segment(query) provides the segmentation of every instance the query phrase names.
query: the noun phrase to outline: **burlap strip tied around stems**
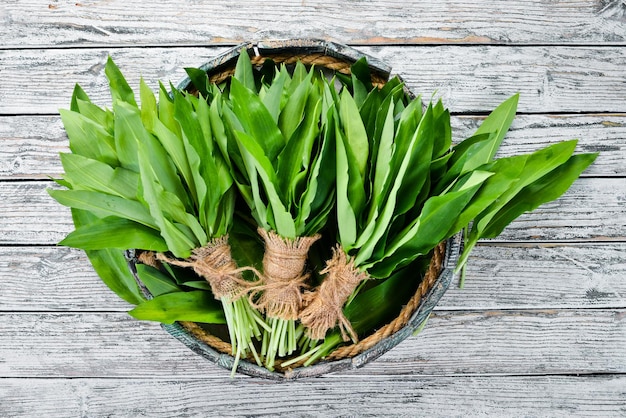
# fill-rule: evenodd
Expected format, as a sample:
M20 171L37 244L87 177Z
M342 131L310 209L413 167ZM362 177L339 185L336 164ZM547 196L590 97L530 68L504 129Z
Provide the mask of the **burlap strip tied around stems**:
M339 247L333 249L333 256L327 263L326 268L319 273L326 274L324 281L314 292L310 292L304 295L304 303L305 307L300 314L300 320L307 330L307 334L311 339L318 340L324 339L328 330L339 326L343 340L347 341L352 340L355 344L359 339L350 322L343 313L342 309L348 298L363 280L367 280L369 276L355 266L353 260L349 260L347 254Z
M226 298L233 301L245 295L255 283L247 281L241 277L244 271L252 271L258 274L255 269L248 267L238 268L232 257L231 248L228 242L228 236L226 235L219 238L214 238L204 246L194 249L191 256L185 260L181 260L170 258L161 252L157 254L157 260L173 265L181 267L192 267L195 273L206 280L210 285L213 293L216 299Z
M263 272L259 285L252 288L251 298L260 295L254 306L261 311L265 313L267 317L288 320L296 320L302 305L302 291L310 274L305 273L305 266L309 249L320 237L320 234L309 237L298 237L294 239L283 238L274 232L259 228L258 232L265 242L265 251L263 259Z

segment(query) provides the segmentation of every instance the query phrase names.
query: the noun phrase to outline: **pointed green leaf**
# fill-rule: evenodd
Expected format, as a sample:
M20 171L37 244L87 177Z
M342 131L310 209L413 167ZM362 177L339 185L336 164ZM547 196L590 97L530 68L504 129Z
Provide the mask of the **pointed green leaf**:
M344 132L346 143L346 147L354 157L354 161L362 179L366 178L365 177L368 162L369 150L369 141L357 106L354 100L345 89L340 95L339 109L340 113L339 118Z
M193 85L203 97L211 98L208 86L209 86L209 79L207 73L203 70L196 68L184 68L191 81Z
M256 84L254 77L253 69L251 63L250 58L246 49L242 49L237 61L235 69L234 79L235 79L252 92L257 93Z
M58 244L60 245L87 250L96 250L112 248L121 250L132 249L139 249L163 252L168 250L164 240L157 231L153 229L127 219L115 217L106 217L108 218L98 219L90 223L78 227L63 240Z
M97 160L116 167L119 163L115 147L115 140L102 126L85 116L78 113L62 109L60 113L64 127L69 138L69 146L73 153Z
M258 96L248 89L235 79L233 79L231 85L232 110L243 127L245 132L255 140L262 148L265 154L271 161L275 161L277 156L282 150L286 143L285 139L279 129L271 115Z
M109 82L110 89L113 102L121 101L129 104L137 108L137 104L132 90L119 69L110 56L109 56L105 65L105 73Z
M498 212L490 221L483 232L482 236L488 238L493 238L499 235L504 228L523 213L532 211L543 204L555 200L568 190L573 183L580 175L596 158L598 154L581 154L570 157L570 159L547 174L525 187Z
M96 250L85 251L95 271L105 284L117 295L122 299L132 304L138 304L145 300L137 284L128 267L128 263L121 250L112 249ZM96 220L96 216L87 211L72 209L72 215L75 226L79 228Z
M240 145L241 154L247 154L255 168L261 179L273 214L275 225L275 231L280 235L286 238L295 238L295 224L293 219L284 202L279 195L276 186L278 182L273 168L269 158L264 154L262 149L256 141L250 136L242 132L236 132L237 140Z
M484 148L480 154L482 163L486 163L492 160L494 157L515 116L519 98L519 94L515 94L498 106L482 123L473 136L481 134L496 133L492 140L490 146Z
M164 294L176 292L181 292L180 286L179 288L173 279L156 268L142 264L136 264L137 275L141 281L152 295L156 297Z
M78 189L95 191L109 194L134 200L136 199L139 178L137 173L120 167L113 169L108 165L99 161L84 157L78 154L71 154L61 153L60 158L65 171L64 178L72 184L72 189Z
M170 324L177 321L185 321L220 324L225 323L224 314L220 302L214 299L208 291L199 291L167 293L156 297L139 305L128 313L135 319L155 321Z
M79 190L48 190L49 194L62 205L91 212L101 218L112 216L128 219L149 227L156 229L156 224L147 209L139 202L98 192Z
M75 86L72 94L70 110L74 112L80 112L78 104L78 100L90 103L90 99L86 93L79 84L75 84Z

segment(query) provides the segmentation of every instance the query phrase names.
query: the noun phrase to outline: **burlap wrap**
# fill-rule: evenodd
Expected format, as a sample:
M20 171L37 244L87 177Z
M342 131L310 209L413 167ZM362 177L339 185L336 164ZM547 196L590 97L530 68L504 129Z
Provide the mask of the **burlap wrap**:
M204 246L193 250L192 254L188 259L184 260L173 259L161 253L157 254L157 260L173 265L183 267L191 267L197 274L208 282L216 299L221 299L225 298L232 301L237 299L246 294L254 283L248 282L242 278L242 271L255 270L249 267L238 268L231 255L231 248L228 242L228 236L226 235L219 238L214 238Z
M333 251L333 256L327 263L326 268L319 273L327 275L321 285L313 292L309 292L304 295L304 307L299 317L306 330L307 334L311 339L318 340L324 339L328 330L338 326L344 341L352 340L355 344L358 340L357 334L350 323L343 313L342 309L348 298L362 281L368 279L368 275L354 266L353 260L349 260L347 254L338 245Z
M252 288L251 298L260 295L254 306L270 318L277 318L287 320L296 320L302 305L302 290L306 285L306 281L309 276L305 271L305 266L309 249L313 243L319 239L320 235L309 237L298 237L294 239L283 238L274 232L259 228L258 232L265 242L265 251L263 261L263 273L259 285Z

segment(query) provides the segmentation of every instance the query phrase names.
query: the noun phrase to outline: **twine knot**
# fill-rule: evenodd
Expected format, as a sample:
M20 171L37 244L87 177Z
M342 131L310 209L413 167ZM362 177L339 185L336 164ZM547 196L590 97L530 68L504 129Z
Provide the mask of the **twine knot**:
M257 273L255 269L251 267L238 268L232 257L231 248L228 242L228 236L226 235L219 238L214 238L204 246L194 249L191 256L185 260L181 260L170 258L162 253L157 253L157 259L172 265L183 267L191 267L197 275L204 278L210 285L215 298L220 299L224 298L233 301L241 297L247 293L253 284L242 278L242 271L252 271Z
M258 301L252 305L270 317L291 320L297 319L302 303L302 291L310 274L304 273L308 252L313 243L320 238L320 234L310 237L298 237L294 239L284 238L273 232L259 228L258 232L265 242L265 251L263 259L263 273L259 285L252 287L251 299L260 294Z
M300 320L307 330L307 334L311 339L318 340L324 339L328 330L338 325L344 342L351 340L356 344L358 337L350 322L343 313L342 309L348 298L354 291L360 282L369 278L368 274L355 267L353 260L349 260L347 254L338 245L333 251L333 256L327 262L325 269L319 273L328 274L316 291L305 294L304 299L305 308L300 314Z

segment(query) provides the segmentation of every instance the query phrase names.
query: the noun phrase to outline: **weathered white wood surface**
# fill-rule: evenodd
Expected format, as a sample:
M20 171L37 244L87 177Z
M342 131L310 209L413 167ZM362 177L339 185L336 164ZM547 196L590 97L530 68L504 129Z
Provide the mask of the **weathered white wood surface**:
M515 92L520 92L519 112L626 112L626 79L623 74L626 63L626 47L521 46L511 47L482 45L478 46L445 45L441 46L382 46L358 48L363 52L377 57L393 67L394 73L400 74L413 91L426 97L442 97L452 112L488 112ZM199 66L225 48L195 47L112 48L10 50L0 51L0 58L3 64L3 81L0 85L0 114L54 114L61 108L67 108L74 85L78 82L96 103L105 104L110 100L103 66L109 53L122 69L133 87L138 88L140 75L155 89L158 80L177 82L185 76L184 67Z
M570 0L557 2L546 0L514 1L500 0L480 2L457 0L443 2L434 0L384 1L380 0L363 2L344 0L331 2L316 0L296 0L261 2L228 1L161 0L156 6L141 0L78 1L74 0L14 0L4 2L0 9L5 24L0 28L0 36L9 47L45 46L60 47L96 44L224 44L251 40L294 38L332 38L355 44L492 43L510 44L515 43L590 43L623 44L626 40L626 28L624 24L624 4L619 0Z
M502 374L511 375L617 373L626 373L626 309L528 309L524 310L499 310L435 312L421 335L409 338L377 360L349 374L369 375L374 374L408 375ZM223 370L194 354L155 324L137 321L122 313L40 313L20 312L0 314L3 325L3 337L0 341L0 353L7 353L0 363L0 375L8 377L149 377L153 376L218 377L225 374ZM12 346L21 348L11 353Z
M445 1L292 1L268 3L179 0L163 0L155 4L139 0L73 1L8 0L0 3L0 416L414 416L626 416L626 48L626 4L619 0ZM499 156L528 152L557 141L580 137L578 152L601 152L600 157L563 198L515 221L498 240L480 244L469 261L465 289L450 288L422 332L360 370L278 385L240 375L232 381L226 372L197 356L154 324L134 321L125 313L130 307L101 284L82 252L53 246L72 228L68 210L53 202L44 191L62 171L57 154L68 150L57 109L68 107L73 84L79 82L99 105L109 102L103 67L107 55L111 54L136 88L140 74L155 88L157 80L176 81L184 76L183 66L197 66L239 41L315 37L351 44L391 65L414 92L442 98L452 112L455 141L470 135L487 112L516 91L521 93L518 115Z
M568 376L467 376L439 377L336 375L285 384L263 384L246 378L230 381L219 379L83 379L4 379L0 389L0 398L5 400L0 406L0 411L9 416L53 416L68 417L115 416L132 417L141 416L204 417L208 416L303 417L351 416L366 417L397 416L407 417L434 416L457 417L477 416L586 417L619 417L626 413L623 401L626 378L622 375L604 375L584 377Z

